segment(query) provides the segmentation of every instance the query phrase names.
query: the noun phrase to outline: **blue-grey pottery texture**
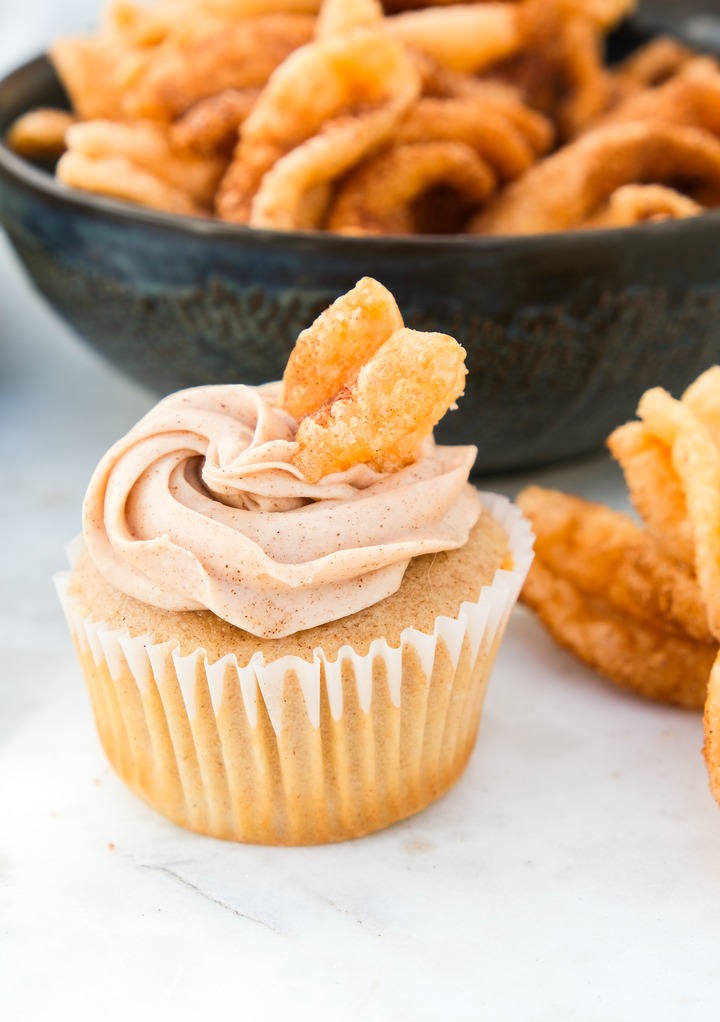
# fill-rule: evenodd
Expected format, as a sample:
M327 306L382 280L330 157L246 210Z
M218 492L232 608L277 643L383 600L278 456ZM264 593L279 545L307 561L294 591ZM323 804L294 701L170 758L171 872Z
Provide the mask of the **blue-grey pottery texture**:
M0 219L36 287L81 336L119 368L162 394L190 385L232 381L256 383L278 378L297 335L322 309L364 275L376 276L395 294L408 326L451 333L467 348L469 373L465 395L438 431L443 442L472 442L479 446L478 473L489 474L543 465L598 449L614 426L633 416L639 395L650 386L663 385L676 394L703 370L720 359L720 212L685 221L617 230L507 239L461 238L361 239L318 234L266 232L162 215L70 191L56 184L48 173L22 162L0 145ZM47 61L39 57L0 83L0 134L21 111L61 99L58 83Z

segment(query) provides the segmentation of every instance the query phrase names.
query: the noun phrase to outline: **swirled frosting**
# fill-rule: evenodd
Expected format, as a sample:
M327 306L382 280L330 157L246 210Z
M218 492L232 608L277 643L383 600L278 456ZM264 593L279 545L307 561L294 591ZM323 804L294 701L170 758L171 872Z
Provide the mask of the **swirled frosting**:
M462 546L481 513L481 500L467 481L476 453L475 447L441 447L428 438L417 462L397 472L383 475L362 464L311 484L291 461L297 449L295 420L277 406L278 384L257 388L241 385L217 385L184 390L164 399L106 453L93 475L83 505L83 532L87 548L99 571L119 590L155 607L176 611L204 609L259 637L281 637L358 611L396 592L411 557Z

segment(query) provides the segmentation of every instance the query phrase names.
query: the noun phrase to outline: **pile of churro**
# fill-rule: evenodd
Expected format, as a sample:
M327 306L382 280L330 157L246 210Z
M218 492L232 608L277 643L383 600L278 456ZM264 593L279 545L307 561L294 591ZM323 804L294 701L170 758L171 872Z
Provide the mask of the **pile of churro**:
M70 99L71 111L36 109L22 116L9 130L7 144L23 157L57 158L56 176L64 185L174 214L217 218L226 222L276 230L320 230L352 235L462 234L509 235L626 225L696 215L720 202L720 70L717 61L664 36L647 43L620 64L609 65L605 57L607 34L632 12L634 0L511 0L465 4L367 0L157 0L149 6L116 0L94 35L56 40L49 54Z

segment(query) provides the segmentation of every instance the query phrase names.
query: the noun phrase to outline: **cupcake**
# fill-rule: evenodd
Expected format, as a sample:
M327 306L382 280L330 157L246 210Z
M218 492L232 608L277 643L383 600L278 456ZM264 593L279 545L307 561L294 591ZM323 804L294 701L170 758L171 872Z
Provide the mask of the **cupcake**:
M476 448L435 445L431 429L463 390L464 350L450 337L406 330L391 294L367 277L300 335L281 382L258 387L231 384L192 388L166 397L105 455L93 475L84 501L82 535L71 545L71 570L58 577L58 587L92 703L101 743L116 773L156 810L183 827L220 838L267 844L312 844L358 837L415 813L445 792L462 773L474 745L491 665L532 557L531 530L519 511L503 497L480 493L468 483Z

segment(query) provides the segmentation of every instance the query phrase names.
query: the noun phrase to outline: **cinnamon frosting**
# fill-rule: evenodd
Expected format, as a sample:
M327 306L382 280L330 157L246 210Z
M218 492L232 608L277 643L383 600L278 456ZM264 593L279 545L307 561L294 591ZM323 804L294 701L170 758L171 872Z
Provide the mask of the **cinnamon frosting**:
M258 388L241 385L207 386L184 390L164 399L104 455L91 480L83 507L83 532L87 548L100 572L119 590L143 602L171 611L207 610L260 638L283 636L357 612L397 591L412 557L463 546L481 513L480 498L467 481L476 453L475 447L443 447L428 438L416 463L387 475L360 464L311 484L291 461L297 450L295 420L278 406L278 384Z

